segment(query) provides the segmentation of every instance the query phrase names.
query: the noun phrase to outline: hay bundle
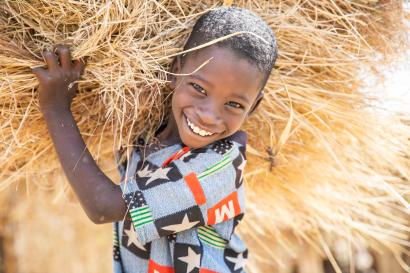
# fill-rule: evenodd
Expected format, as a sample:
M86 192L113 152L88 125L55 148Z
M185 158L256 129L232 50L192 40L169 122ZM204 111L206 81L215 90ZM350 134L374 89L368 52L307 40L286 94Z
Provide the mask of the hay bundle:
M277 35L280 53L276 69L268 83L262 108L244 125L250 137L246 179L248 183L248 214L241 230L253 247L250 268L270 268L278 262L263 236L286 248L285 231L307 241L330 256L327 234L331 233L353 243L362 239L377 248L389 248L398 258L407 244L409 205L405 198L410 188L409 127L396 115L385 117L378 115L368 107L370 98L357 91L363 80L357 76L364 65L375 69L380 62L375 60L375 55L381 53L385 61L402 47L404 29L401 1L351 0L347 1L317 0L297 1L290 0L274 2L254 1L234 1L234 4L253 10L269 23ZM88 146L99 161L111 160L112 164L104 171L114 170L113 151L122 146L129 146L136 135L142 132L153 132L168 110L170 93L165 87L166 70L174 55L180 51L195 19L208 9L223 4L216 1L55 1L43 0L29 1L8 0L0 2L0 49L1 139L1 160L0 191L24 180L29 187L54 189L63 194L67 189L65 182L56 184L52 177L61 172L37 104L36 80L29 67L42 65L41 50L57 43L71 44L74 58L89 56L88 65L72 109Z

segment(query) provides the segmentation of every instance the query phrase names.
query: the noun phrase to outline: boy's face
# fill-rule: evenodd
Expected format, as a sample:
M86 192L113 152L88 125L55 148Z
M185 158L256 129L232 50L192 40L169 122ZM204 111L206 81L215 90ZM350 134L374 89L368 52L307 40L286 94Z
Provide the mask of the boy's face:
M181 59L177 59L173 66L172 72L179 74L192 74L187 76L176 76L171 82L171 86L174 90L172 101L172 110L173 114L168 125L173 134L179 134L179 137L184 144L192 148L197 148L205 146L217 140L230 136L239 130L245 119L257 101L262 98L260 92L263 75L257 67L246 60L237 56L229 49L212 46L201 50L195 54L187 56L184 64L179 63ZM207 64L194 73L195 70L212 57L208 64Z

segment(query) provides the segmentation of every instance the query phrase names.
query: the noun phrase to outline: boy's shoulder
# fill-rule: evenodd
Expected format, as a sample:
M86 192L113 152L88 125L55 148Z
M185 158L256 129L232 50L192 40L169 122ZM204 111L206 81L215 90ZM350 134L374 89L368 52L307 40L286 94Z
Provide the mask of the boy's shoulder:
M216 141L210 145L212 150L222 155L223 155L228 151L232 151L232 148L240 150L239 151L239 153L243 154L244 157L246 153L247 136L246 132L239 130L232 135L223 139Z
M245 131L239 130L232 135L226 138L224 139L226 139L237 142L238 143L245 147L246 147L247 142L248 138L247 137L247 133Z

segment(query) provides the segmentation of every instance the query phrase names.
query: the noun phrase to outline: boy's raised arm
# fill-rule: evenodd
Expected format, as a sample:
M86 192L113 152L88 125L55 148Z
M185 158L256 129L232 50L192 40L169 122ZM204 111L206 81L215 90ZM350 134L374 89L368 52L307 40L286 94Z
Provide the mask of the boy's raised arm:
M63 45L59 45L54 48L54 53L50 51L45 51L43 55L48 68L33 68L32 70L39 80L40 84L39 89L39 97L40 107L47 124L48 130L53 142L62 166L67 177L83 208L90 219L95 223L104 223L118 221L123 219L126 213L126 205L122 195L121 188L110 180L101 170L96 163L86 146L72 114L70 108L72 100L76 94L77 86L76 82L80 77L85 67L85 62L81 60L71 61L70 53L68 47Z

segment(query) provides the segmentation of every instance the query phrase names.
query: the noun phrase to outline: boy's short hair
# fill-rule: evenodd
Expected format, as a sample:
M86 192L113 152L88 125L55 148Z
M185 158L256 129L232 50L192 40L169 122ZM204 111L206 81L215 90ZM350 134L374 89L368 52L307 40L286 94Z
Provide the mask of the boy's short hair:
M226 47L231 49L242 58L257 66L264 75L262 83L262 88L265 86L277 57L277 45L275 36L273 32L266 22L262 20L259 16L249 10L235 7L221 7L213 10L206 13L199 18L195 24L191 33L184 47L184 50L190 49L216 39L233 33L242 31L251 32L263 38L266 42L255 36L247 33L239 34L214 44L220 47Z

